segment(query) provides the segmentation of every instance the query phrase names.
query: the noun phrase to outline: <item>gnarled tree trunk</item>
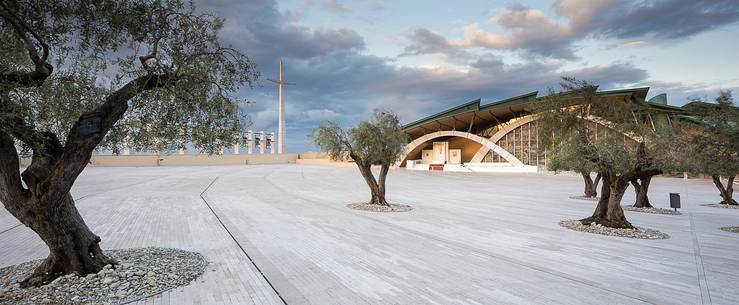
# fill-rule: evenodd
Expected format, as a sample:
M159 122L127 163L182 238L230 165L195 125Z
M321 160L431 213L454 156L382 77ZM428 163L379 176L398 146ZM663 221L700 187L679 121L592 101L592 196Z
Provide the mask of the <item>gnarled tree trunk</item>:
M643 208L649 208L653 207L649 201L648 196L648 190L652 176L649 176L642 179L633 179L629 182L634 186L636 198L635 203L632 207Z
M108 131L122 116L128 107L127 101L140 92L163 86L165 78L150 75L132 80L121 88L106 97L105 101L94 110L82 115L71 129L63 146L54 134L38 131L24 121L23 117L9 110L12 106L7 92L0 92L0 135L0 200L8 211L22 223L36 232L49 248L49 255L21 285L25 287L43 285L64 274L75 273L82 275L98 272L107 264L116 263L104 255L99 246L100 238L91 232L78 212L69 191L80 173L84 170L91 157L93 151ZM20 174L19 159L13 137L32 148L33 156L31 164Z
M606 174L602 174L602 180L601 197L592 216L581 220L582 224L589 225L594 222L601 225L614 228L633 228L632 224L626 220L623 210L621 207L621 201L629 184L628 179L614 175Z
M722 198L721 204L730 205L738 205L737 201L733 199L733 185L735 176L728 177L727 181L727 185L725 188L720 180L720 176L716 175L712 175L712 179L714 183L719 190Z
M83 274L96 273L108 264L115 264L115 261L105 256L98 245L101 239L90 230L78 212L71 195L67 194L60 202L53 204L56 208L46 209L48 208L35 209L38 205L31 202L25 205L31 207L20 210L27 216L19 219L27 226L37 233L48 247L50 252L47 258L34 271L32 275L22 282L22 286L38 286L46 284L61 275L72 273Z
M385 198L385 182L389 166L385 165L382 166L380 171L379 180L376 180L371 170L371 165L367 164L363 164L353 156L352 158L354 159L365 181L369 187L371 192L371 198L368 204L374 204L378 205L389 206Z
M585 186L584 191L584 195L582 196L589 198L593 198L597 197L597 186L601 178L600 174L597 174L595 180L592 179L589 172L580 172L580 173L584 180L584 184Z

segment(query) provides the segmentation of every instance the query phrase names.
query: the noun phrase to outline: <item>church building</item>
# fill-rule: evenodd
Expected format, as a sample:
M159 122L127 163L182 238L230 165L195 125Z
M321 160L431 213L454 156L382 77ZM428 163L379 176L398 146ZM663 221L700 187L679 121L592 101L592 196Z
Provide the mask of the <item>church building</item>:
M433 170L475 172L535 172L546 169L547 152L539 146L537 122L536 117L531 111L532 104L545 98L538 96L538 91L485 104L478 99L404 125L404 130L411 139L403 155L396 165L414 170ZM643 103L657 110L660 115L646 118L652 126L668 123L671 117L682 112L683 108L667 105L667 95L661 94L646 100L649 88L634 88L629 89L602 91L597 92L593 102L626 102ZM592 121L587 124L597 133L599 128L603 130L608 128L600 122ZM573 103L577 103L578 95L568 95L573 99Z

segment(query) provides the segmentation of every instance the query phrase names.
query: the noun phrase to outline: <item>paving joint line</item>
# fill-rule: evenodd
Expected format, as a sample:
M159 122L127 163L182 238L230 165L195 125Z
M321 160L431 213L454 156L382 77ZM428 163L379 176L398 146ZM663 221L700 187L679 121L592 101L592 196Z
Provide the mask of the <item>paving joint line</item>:
M654 303L647 300L637 297L625 294L590 282L586 280L582 280L553 270L548 270L545 268L524 263L512 258L496 254L457 242L437 237L415 230L411 229L365 215L354 213L351 211L323 204L317 201L293 195L293 196L318 205L330 208L334 210L353 215L384 224L407 232L421 237L457 246L473 252L502 260L533 270L549 274L561 278L586 285L594 288L599 289L649 304ZM269 179L264 179L277 188L286 191Z
M5 233L23 225L23 223L19 223L15 225L2 231L0 231L0 235L4 234ZM89 194L73 200L75 203L75 204L83 199L93 195ZM100 192L103 193L105 192Z
M288 304L273 284L267 277L241 244L235 237L212 207L209 202L205 199L204 195L211 187L216 181L218 178L217 176L199 195L201 199L206 205L218 221L223 228L240 249L242 253L246 256L263 278L269 285L279 298L283 304L288 305Z
M693 212L689 212L690 228L693 243L694 251L694 257L696 262L696 266L701 299L703 305L712 304L712 302L710 294L710 290L708 286L707 278L705 276L705 269L700 249L700 244L696 233L694 229ZM708 302L706 304L706 297Z

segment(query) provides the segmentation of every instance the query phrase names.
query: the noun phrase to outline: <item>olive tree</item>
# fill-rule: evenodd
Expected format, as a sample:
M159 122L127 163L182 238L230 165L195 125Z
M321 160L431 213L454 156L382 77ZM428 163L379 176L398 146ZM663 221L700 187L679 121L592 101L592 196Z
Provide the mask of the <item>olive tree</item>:
M386 178L390 167L399 159L408 140L407 136L403 131L397 115L389 111L375 110L372 120L360 122L357 126L345 131L336 122L327 122L312 131L311 135L316 146L326 152L332 160L345 160L350 159L354 161L371 192L371 198L368 204L390 206L385 198L385 190ZM379 176L376 180L371 169L373 165L380 165Z
M187 132L191 141L212 151L233 140L240 120L231 94L243 84L251 84L258 75L252 62L243 54L220 43L217 35L224 21L210 13L198 13L192 5L187 5L178 0L62 1L9 0L0 2L0 92L0 201L13 216L36 233L49 248L49 255L21 285L25 287L43 285L64 274L76 273L81 275L98 272L107 264L116 264L99 248L100 238L90 230L76 208L70 190L97 147L119 149L122 137L134 139L131 144L142 149L166 149ZM32 158L28 167L20 168L19 157L26 153Z
M588 160L584 160L577 152L569 151L571 149L577 149L584 144L578 142L583 140L582 139L573 135L567 138L563 138L547 156L549 160L547 166L549 170L558 171L574 171L582 176L584 183L584 190L583 197L588 198L597 198L597 187L601 179L601 175L596 170L595 164ZM593 172L597 172L594 178L592 175Z
M556 156L563 158L570 158L592 163L593 169L602 176L601 196L592 216L581 220L585 224L596 223L613 228L634 228L626 218L621 207L621 201L631 181L638 179L645 179L661 173L673 164L676 142L671 139L672 130L658 132L649 122L652 109L645 102L632 99L605 99L597 97L597 86L590 83L569 78L565 78L560 92L550 92L549 96L535 106L535 111L540 117L539 121L540 135L543 145ZM603 127L596 137L587 125L594 122Z
M735 177L739 174L739 125L739 108L735 107L731 91L721 91L715 99L715 103L708 103L698 98L685 106L693 120L688 124L683 124L686 135L686 154L683 159L688 162L689 170L695 173L710 175L719 192L722 199L720 204L737 205L737 201L733 197L733 185ZM722 176L727 178L727 183L725 187L720 178Z

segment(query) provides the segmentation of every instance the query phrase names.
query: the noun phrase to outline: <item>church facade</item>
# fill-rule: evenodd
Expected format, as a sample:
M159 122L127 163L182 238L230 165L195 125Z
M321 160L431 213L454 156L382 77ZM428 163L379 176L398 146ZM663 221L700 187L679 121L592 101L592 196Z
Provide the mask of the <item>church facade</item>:
M403 155L396 165L414 170L433 170L475 172L535 172L546 169L547 159L547 151L539 146L536 115L531 112L531 105L545 98L538 96L538 91L485 104L478 99L404 125L404 130L411 139L405 150ZM600 91L596 93L594 102L630 102L643 103L658 110L659 116L651 116L647 118L653 126L669 122L670 117L684 112L682 108L668 105L666 95L662 93L646 101L649 88L634 88L620 90ZM605 131L608 127L597 121L588 122L590 128L597 134L599 128ZM577 96L573 95L573 100L576 104Z

